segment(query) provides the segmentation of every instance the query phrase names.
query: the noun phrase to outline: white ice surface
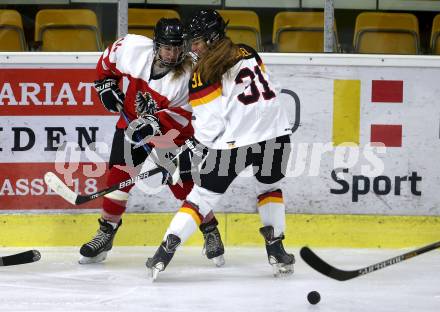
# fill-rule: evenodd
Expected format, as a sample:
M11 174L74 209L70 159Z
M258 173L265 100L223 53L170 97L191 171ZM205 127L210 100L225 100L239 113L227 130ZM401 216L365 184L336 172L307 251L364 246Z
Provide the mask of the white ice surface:
M294 275L288 278L274 278L266 261L265 249L261 248L226 248L226 267L218 268L200 255L201 248L181 248L167 269L159 275L158 281L152 283L146 276L145 259L154 253L155 247L114 247L104 264L77 265L78 248L39 248L43 258L37 263L5 267L0 267L0 311L153 311L176 312L216 311L227 312L243 311L256 312L286 311L293 312L378 312L417 312L440 311L440 254L437 250L350 281L341 282L330 279L312 270L300 258L297 250L293 250L297 259ZM407 250L356 250L314 249L321 257L340 269L355 269L378 262L402 253ZM308 303L306 297L312 289L321 293L321 302L314 306ZM7 255L22 251L28 248L0 248L0 255Z

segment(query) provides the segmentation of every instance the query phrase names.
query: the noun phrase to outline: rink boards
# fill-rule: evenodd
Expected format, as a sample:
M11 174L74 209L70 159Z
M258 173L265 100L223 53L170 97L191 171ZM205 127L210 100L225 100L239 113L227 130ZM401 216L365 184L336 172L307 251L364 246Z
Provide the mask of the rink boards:
M286 234L285 246L297 247L307 245L317 247L366 248L397 248L421 246L431 242L438 241L440 224L440 218L429 216L379 216L355 215L324 215L286 214ZM99 214L81 213L70 213L68 214L5 214L1 216L2 234L0 238L0 246L79 246L90 239L97 229ZM126 213L123 218L123 225L120 229L114 243L117 246L158 246L173 215L173 213ZM216 213L223 241L226 246L263 246L264 242L258 230L261 226L258 214ZM184 244L191 246L201 246L203 242L202 234L198 231Z
M289 107L294 133L292 137L293 150L288 167L287 177L283 182L284 198L288 215L288 243L296 245L312 241L321 246L373 247L377 245L392 247L415 245L438 237L440 208L437 193L440 177L437 157L440 153L440 110L438 81L440 66L436 57L370 56L262 54L272 79L282 91L280 98ZM0 54L0 200L0 209L8 238L0 238L0 245L76 245L81 235L72 236L65 233L82 232L83 224L89 225L84 234L87 238L96 226L95 218L85 213L97 211L101 204L99 200L75 207L66 203L44 185L42 177L46 171L58 172L77 192L90 193L102 188L105 182L105 162L108 158L116 116L105 112L93 91L94 67L100 54L89 53L53 55L44 53ZM154 189L147 193L135 188L129 201L127 218L131 224L142 224L141 234L134 233L136 225L125 226L128 239L122 234L119 243L123 245L155 245L178 204L167 189ZM226 224L224 230L230 244L259 244L254 185L251 179L240 176L227 192L218 210ZM47 232L29 235L39 222L46 224ZM240 229L237 224L254 224L252 228ZM201 239L196 237L192 243L197 245Z

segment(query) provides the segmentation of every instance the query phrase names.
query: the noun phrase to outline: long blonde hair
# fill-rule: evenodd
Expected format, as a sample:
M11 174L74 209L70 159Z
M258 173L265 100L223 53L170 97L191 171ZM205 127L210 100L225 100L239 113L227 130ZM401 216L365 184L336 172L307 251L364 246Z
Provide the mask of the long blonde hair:
M238 54L238 47L227 37L225 37L218 42L212 45L208 46L208 50L201 58L198 62L193 71L194 72L199 72L201 77L202 81L206 82L213 83L221 81L223 74L235 64Z

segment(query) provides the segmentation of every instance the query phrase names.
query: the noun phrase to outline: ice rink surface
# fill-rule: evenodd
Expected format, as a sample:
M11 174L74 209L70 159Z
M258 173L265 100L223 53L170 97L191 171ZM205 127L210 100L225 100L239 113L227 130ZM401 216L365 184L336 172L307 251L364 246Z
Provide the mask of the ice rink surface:
M283 311L296 312L306 311L315 312L424 312L440 310L440 252L434 251L355 279L343 282L332 280L316 272L305 264L300 257L297 249L288 249L296 254L295 274L287 278L274 278L263 248L226 248L226 266L217 268L201 255L201 248L181 248L165 272L161 273L157 281L153 283L147 278L145 260L154 253L155 247L114 247L105 262L100 264L82 265L77 264L78 248L39 248L43 258L36 263L0 268L0 311L110 311L219 312L234 312L238 311L261 312ZM408 250L354 249L314 249L320 256L331 264L342 269L357 269L398 255ZM313 306L306 301L307 293L313 290L320 292L322 301ZM0 248L0 255L4 256L25 250L28 248Z

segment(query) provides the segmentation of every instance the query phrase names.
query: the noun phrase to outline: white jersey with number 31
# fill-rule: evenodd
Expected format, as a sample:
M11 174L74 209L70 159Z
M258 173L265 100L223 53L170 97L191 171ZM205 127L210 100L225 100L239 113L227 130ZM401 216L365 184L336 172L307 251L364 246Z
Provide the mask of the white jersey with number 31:
M240 52L236 64L223 75L221 82L213 83L206 83L201 80L199 73L195 72L189 87L190 102L193 109L193 125L196 139L206 146L215 149L228 149L248 145L292 133L292 124L289 119L288 103L284 103L279 100L279 93L270 82L263 63L257 52L245 45L240 45Z

